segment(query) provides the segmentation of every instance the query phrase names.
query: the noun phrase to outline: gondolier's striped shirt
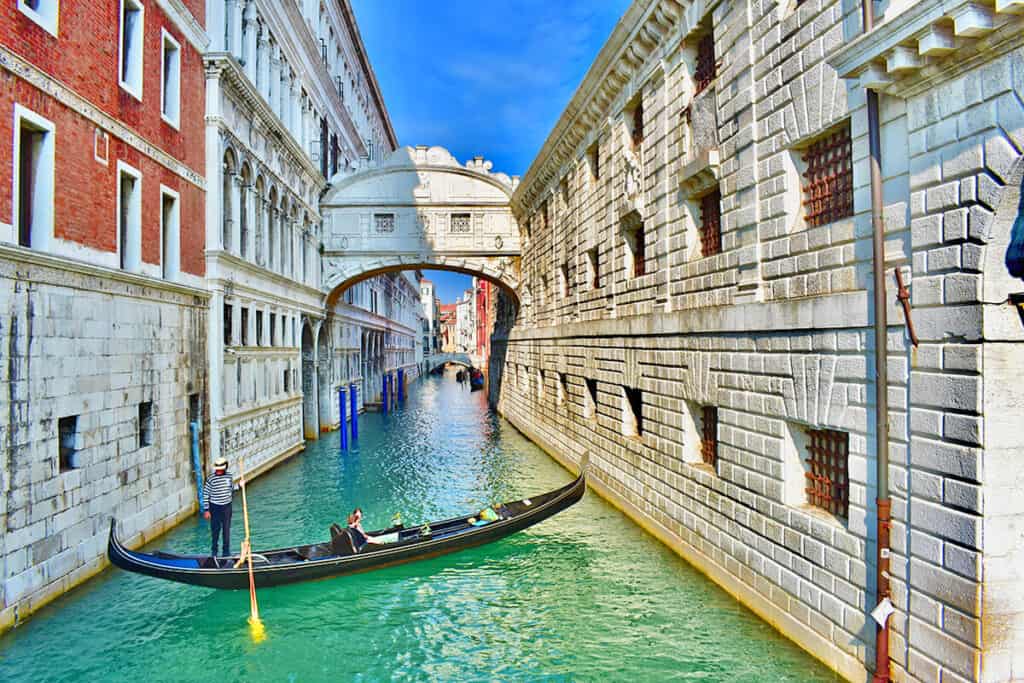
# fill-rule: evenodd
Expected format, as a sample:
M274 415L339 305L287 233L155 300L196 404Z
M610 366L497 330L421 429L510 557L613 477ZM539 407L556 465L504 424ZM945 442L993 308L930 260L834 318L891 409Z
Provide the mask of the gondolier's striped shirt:
M207 510L211 504L218 505L226 505L230 503L232 499L232 488L233 482L232 477L229 473L219 474L216 473L209 476L206 481L203 489L204 505L204 510Z

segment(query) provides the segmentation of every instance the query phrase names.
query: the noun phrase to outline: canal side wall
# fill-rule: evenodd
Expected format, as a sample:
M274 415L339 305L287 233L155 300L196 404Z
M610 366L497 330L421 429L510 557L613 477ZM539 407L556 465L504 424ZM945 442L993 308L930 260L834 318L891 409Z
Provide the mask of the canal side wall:
M0 631L9 627L106 566L106 544L111 516L118 519L120 535L135 546L168 530L197 509L189 424L191 407L202 406L206 390L205 355L206 297L203 291L22 250L0 247L0 348L5 349L0 378L6 389L0 396L0 429L4 455L0 501L2 576L0 587ZM61 436L59 427L74 416L74 431ZM61 443L75 454L61 464ZM142 404L151 405L151 412L140 414Z
M859 3L684 3L635 1L615 30L512 198L524 239L519 311L512 331L496 331L491 368L492 398L507 420L557 457L572 463L589 453L593 487L808 651L851 680L864 680L874 668L876 520L875 385L867 107L861 77L879 87L888 318L889 492L893 504L890 663L895 680L1008 680L1024 676L1024 535L1021 416L1024 323L1009 299L1024 288L1012 243L1020 229L1024 142L1024 29L1021 16L987 9L983 17L935 2L889 3L875 32L860 41ZM821 139L849 150L850 208L826 223L809 221L808 159ZM829 513L807 500L813 432L849 444L839 461L850 502L845 514ZM893 45L944 36L956 18L958 51L929 52L928 70L891 52ZM715 73L699 94L695 76L711 32ZM896 268L909 290L908 313L899 305ZM706 220L715 189L720 219ZM842 186L841 164L833 164L832 188ZM908 319L920 343L912 346Z

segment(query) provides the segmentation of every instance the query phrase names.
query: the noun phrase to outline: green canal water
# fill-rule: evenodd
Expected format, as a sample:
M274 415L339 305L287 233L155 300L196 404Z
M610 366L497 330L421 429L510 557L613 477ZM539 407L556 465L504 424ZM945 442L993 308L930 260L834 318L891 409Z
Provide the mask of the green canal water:
M415 680L420 681L833 681L836 677L590 491L580 503L548 521L495 544L413 564L329 580L262 590L258 595L268 640L253 645L247 628L248 594L182 586L112 569L49 606L0 639L0 681L132 681L278 681L283 682ZM567 483L572 476L486 407L484 392L468 393L449 378L431 378L411 385L408 403L393 415L361 415L359 449L339 454L337 432L309 445L306 451L253 482L248 490L255 548L326 540L328 527L357 505L364 509L367 529L385 526L397 510L407 523L462 514L493 502L535 494ZM153 545L187 553L210 548L208 525L196 517L160 539ZM236 549L242 537L241 502L237 500L231 539Z

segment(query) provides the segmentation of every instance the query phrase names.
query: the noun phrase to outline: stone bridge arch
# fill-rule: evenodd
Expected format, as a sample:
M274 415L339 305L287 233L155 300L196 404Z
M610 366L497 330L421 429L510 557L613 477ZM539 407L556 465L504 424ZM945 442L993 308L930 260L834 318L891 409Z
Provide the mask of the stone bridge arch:
M499 285L518 306L520 242L519 227L509 205L519 178L491 172L491 163L478 157L462 165L443 147L401 147L379 162L364 162L335 176L321 203L323 219L323 285L328 295L328 311L341 291L359 281L380 273L410 269L435 269L456 271L479 276Z

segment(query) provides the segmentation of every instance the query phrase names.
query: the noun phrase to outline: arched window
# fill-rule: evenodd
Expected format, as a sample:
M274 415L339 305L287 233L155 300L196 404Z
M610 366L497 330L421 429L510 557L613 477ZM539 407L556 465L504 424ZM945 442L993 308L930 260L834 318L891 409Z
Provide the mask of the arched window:
M267 268L273 270L275 264L277 221L277 216L279 212L278 203L278 199L276 187L272 187L270 191L268 210L268 235Z
M222 248L230 251L233 226L233 196L234 192L233 183L236 170L234 155L231 150L227 150L224 157L222 169Z
M264 257L264 250L263 246L264 238L264 233L267 215L267 203L263 178L259 177L256 181L255 186L255 212L256 216L255 227L255 260L258 265L263 265Z
M252 187L252 176L250 168L248 164L244 164L242 168L241 180L239 197L240 207L240 236L239 253L245 259L248 255L248 248L250 227L252 223L251 213L252 209L252 204L250 195L250 191Z

